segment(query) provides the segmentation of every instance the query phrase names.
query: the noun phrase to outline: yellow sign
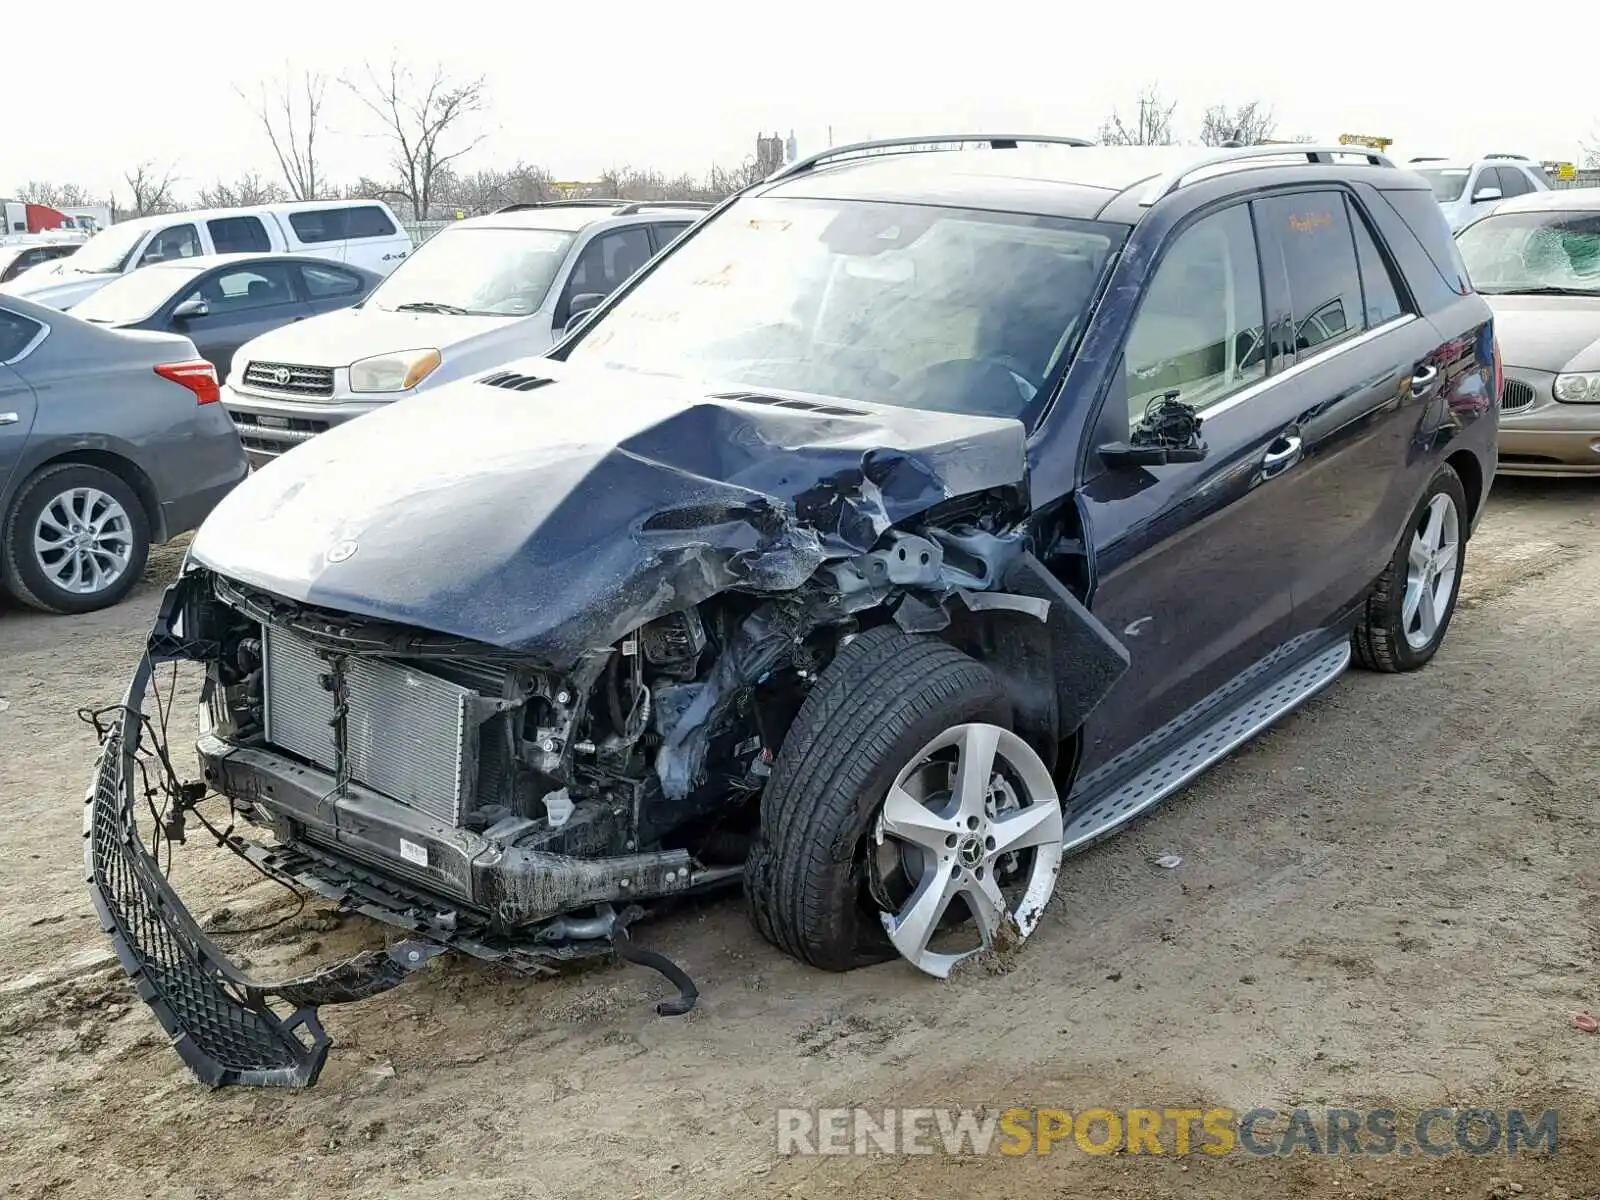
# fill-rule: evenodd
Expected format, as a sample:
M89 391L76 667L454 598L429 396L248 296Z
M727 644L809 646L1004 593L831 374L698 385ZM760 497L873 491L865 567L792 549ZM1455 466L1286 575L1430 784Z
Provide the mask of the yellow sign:
M1576 169L1575 164L1568 162L1559 162L1555 164L1557 178L1563 180L1568 180L1575 179L1576 175Z
M1361 146L1380 151L1386 151L1393 143L1393 138L1366 135L1348 134L1341 134L1338 139L1340 145L1350 145Z

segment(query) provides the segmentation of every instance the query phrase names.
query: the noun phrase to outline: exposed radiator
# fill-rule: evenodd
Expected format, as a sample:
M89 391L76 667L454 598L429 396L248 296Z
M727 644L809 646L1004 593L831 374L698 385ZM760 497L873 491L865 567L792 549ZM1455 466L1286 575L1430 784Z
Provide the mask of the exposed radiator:
M363 785L456 827L475 801L478 732L474 700L478 693L404 663L352 655L345 658L347 694L346 739L350 777ZM310 640L290 631L265 625L263 629L265 730L268 742L331 771L336 768L333 730L334 694L323 684L332 667Z

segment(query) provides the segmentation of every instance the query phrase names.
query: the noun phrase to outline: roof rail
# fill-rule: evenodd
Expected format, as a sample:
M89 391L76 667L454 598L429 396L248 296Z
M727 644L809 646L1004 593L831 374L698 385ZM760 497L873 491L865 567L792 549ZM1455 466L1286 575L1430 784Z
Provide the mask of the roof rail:
M511 212L560 207L597 207L614 208L630 203L620 198L574 198L569 199L533 202L522 202L506 205L494 211L495 215Z
M645 209L656 208L700 210L709 210L715 206L713 202L706 201L676 200L645 200L628 202L614 214L620 216L633 215Z
M907 153L942 151L969 144L986 145L992 149L1015 149L1022 144L1056 145L1079 148L1094 146L1092 141L1073 137L1027 134L939 134L931 135L870 140L833 147L799 159L773 172L764 182L771 182L810 171L827 162L846 158L871 156L880 152L896 151Z
M1449 161L1446 156L1417 156L1409 159L1409 163L1444 161Z
M1490 153L1483 156L1485 159L1530 161L1526 155L1511 153Z
M1370 165L1394 168L1395 164L1386 156L1374 150L1345 146L1289 145L1272 144L1217 151L1203 155L1184 166L1159 177L1147 187L1139 203L1147 208L1182 187L1188 177L1203 169L1237 163L1249 165L1255 160L1266 158L1304 157L1308 165L1333 163L1336 156L1360 158Z

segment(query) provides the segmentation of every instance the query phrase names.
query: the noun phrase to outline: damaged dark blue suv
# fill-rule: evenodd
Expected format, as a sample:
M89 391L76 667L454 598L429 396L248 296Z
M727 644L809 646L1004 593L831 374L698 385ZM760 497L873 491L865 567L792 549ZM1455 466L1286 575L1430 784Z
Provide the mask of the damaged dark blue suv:
M756 926L782 951L832 971L899 956L940 977L974 954L1009 955L1038 923L1066 854L1126 822L1338 677L1351 662L1389 673L1424 666L1447 634L1470 535L1494 473L1500 368L1488 307L1472 292L1428 183L1376 154L1331 148L1115 149L1064 139L989 136L845 147L798 163L723 205L593 312L552 352L391 407L315 439L250 477L202 527L123 704L97 716L105 748L89 795L87 866L97 907L125 965L194 1070L212 1083L310 1083L329 1048L317 1008L381 991L445 948L537 973L600 952L662 969L683 992L661 1010L684 1012L696 993L682 970L630 940L629 926L680 897L742 882ZM223 840L264 870L406 931L398 945L287 983L254 982L191 920L150 853L190 816L256 832ZM153 674L183 660L204 664L200 778L184 780L143 707ZM142 817L141 762L160 783L158 820Z

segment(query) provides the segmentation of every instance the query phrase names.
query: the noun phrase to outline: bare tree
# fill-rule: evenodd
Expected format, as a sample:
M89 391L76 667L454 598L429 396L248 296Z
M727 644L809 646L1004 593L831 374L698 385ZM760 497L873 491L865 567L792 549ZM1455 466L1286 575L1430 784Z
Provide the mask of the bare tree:
M1176 103L1165 101L1155 85L1142 89L1137 101L1137 115L1131 124L1124 121L1119 111L1113 110L1102 125L1100 132L1101 144L1129 146L1169 145L1174 143L1173 124Z
M306 70L294 79L286 66L284 75L270 84L265 80L259 81L257 98L253 100L240 88L235 89L260 122L267 136L290 194L297 200L317 199L324 184L318 173L317 145L326 81L320 73Z
M1207 146L1220 146L1231 142L1245 147L1271 141L1276 131L1276 118L1272 108L1259 101L1251 101L1234 108L1220 103L1206 108L1201 121L1200 142Z
M207 208L224 208L248 206L282 201L290 198L290 193L275 180L264 180L258 171L243 174L231 184L219 179L209 188L202 188L198 196L201 206Z
M84 188L75 184L56 184L45 181L30 181L17 191L17 198L25 203L39 204L54 208L85 206L97 204L97 200Z
M146 160L124 174L124 179L131 195L130 212L137 217L172 211L177 207L172 192L176 178L174 166L170 164L164 168L158 168L153 161Z
M486 89L484 76L462 82L449 79L440 65L423 81L396 60L381 75L368 64L363 81L346 78L342 81L383 125L383 136L392 141L392 166L400 177L397 187L405 194L416 220L428 220L435 200L435 189L443 171L482 142L483 134L473 134L463 128L485 109Z
M1580 142L1580 154L1583 166L1587 168L1600 168L1600 125L1596 125L1591 131L1590 137Z

